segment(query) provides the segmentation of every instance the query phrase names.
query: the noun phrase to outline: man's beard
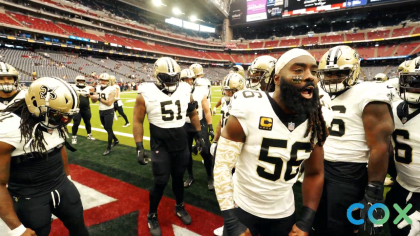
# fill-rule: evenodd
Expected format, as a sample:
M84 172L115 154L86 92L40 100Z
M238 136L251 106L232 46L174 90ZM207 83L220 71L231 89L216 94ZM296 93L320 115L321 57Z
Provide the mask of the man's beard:
M319 100L319 90L313 82L307 82L302 88L298 88L292 84L288 83L284 77L281 78L280 93L280 98L283 102L286 108L298 114L306 113L308 114L314 112L318 108ZM301 96L301 91L305 88L309 86L314 86L313 95L311 99L307 99Z

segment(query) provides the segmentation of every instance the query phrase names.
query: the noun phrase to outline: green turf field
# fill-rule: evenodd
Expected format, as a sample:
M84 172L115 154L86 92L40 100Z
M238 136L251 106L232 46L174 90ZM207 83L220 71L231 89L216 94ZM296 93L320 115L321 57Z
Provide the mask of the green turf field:
M151 171L151 165L141 166L136 161L135 143L132 137L132 126L125 128L122 127L125 123L122 117L119 117L117 121L114 121L114 130L120 142L112 151L110 155L104 157L102 154L106 148L106 142L107 136L100 123L99 116L98 105L92 105L92 118L93 136L98 140L90 141L85 138L87 131L83 128L79 128L79 133L78 144L73 146L78 149L75 153L68 152L69 160L70 164L75 164L117 180L124 182L141 189L149 190L153 184L153 179ZM214 192L207 191L206 173L200 156L194 156L195 162L193 166L195 179L195 183L185 191L185 202L213 214L220 215L219 207ZM117 236L121 235L126 236L149 235L148 230L140 232L141 224L145 222L145 219L141 219L140 215L146 213L137 210L100 224L94 224L89 227L89 231L92 236L108 235ZM134 101L136 94L135 92L120 94L124 104L124 110L131 124L132 122ZM299 217L302 200L301 186L298 182L294 187L297 214ZM220 87L212 87L212 109L221 97ZM169 181L168 186L165 190L164 196L174 199L171 186L171 181ZM144 136L149 138L149 128L147 118L145 122ZM221 115L213 116L213 127L216 128ZM200 235L211 235L214 229L213 226L209 226L208 233ZM145 140L144 143L146 149L150 149L149 142ZM385 225L385 231L382 235L389 235ZM173 214L172 207L167 214ZM199 219L193 218L193 224Z

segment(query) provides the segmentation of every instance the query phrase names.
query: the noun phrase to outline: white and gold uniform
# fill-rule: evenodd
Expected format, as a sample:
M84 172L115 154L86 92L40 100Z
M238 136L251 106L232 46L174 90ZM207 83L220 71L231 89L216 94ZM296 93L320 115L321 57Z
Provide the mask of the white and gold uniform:
M420 131L419 127L420 123L420 109L415 109L409 108L407 103L403 101L393 103L393 110L395 130L392 136L392 142L394 149L394 158L397 171L397 181L402 187L411 192L415 192L420 193Z
M24 99L27 92L26 90L19 90L15 95L10 98L0 98L0 110L2 110L9 106L14 102L17 100Z
M292 187L296 181L302 161L309 158L311 153L310 137L304 137L308 122L305 114L292 118L283 113L274 100L263 92L246 90L235 93L231 100L229 113L237 118L241 125L246 136L246 140L236 164L236 171L233 177L233 184L234 188L233 199L240 208L251 214L262 218L273 219L283 218L292 215L295 211L294 197ZM215 177L217 172L215 168Z
M187 113L188 103L190 103L191 93L191 87L186 83L179 83L179 85L175 92L170 96L164 93L153 83L143 83L139 85L138 93L144 97L146 109L147 117L150 123L160 128L175 128L182 127L185 123Z
M226 124L227 120L230 115L229 111L230 105L229 107L230 102L226 101L224 97L222 97L221 102L221 128L223 129Z
M366 105L371 102L383 102L391 105L390 91L385 83L362 83L351 87L337 96L335 95L331 97L331 107L334 112L334 118L329 129L329 135L324 145L324 155L325 160L332 162L361 163L368 163L369 149L366 142L365 133L362 117L363 111Z
M197 102L197 108L196 108L198 116L200 121L203 119L203 114L202 101L205 96L207 98L208 89L204 87L200 86L196 86L192 94L193 98L193 100ZM186 123L191 123L190 119L187 115L186 119ZM180 84L184 83L185 82L181 82Z
M108 100L107 99L109 98L109 94L112 94L110 93L115 92L115 88L112 86L108 86L103 90L101 89L101 85L98 85L96 89L96 91L102 99ZM114 104L112 104L109 106L106 105L101 102L99 102L99 110L101 111L105 110L114 109Z

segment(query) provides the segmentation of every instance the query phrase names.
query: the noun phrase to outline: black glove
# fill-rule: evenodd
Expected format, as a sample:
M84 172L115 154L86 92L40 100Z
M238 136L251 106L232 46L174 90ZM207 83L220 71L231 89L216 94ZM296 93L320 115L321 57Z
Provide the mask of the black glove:
M308 233L310 232L316 213L317 212L308 207L304 206L303 205L301 214L301 218L300 220L296 222L296 226L301 230Z
M234 210L235 209L232 209L228 210L223 210L221 214L224 220L224 226L227 232L227 235L230 236L238 236L244 233L247 229L247 227L241 223L235 215Z
M368 212L370 207L374 204L379 203L383 203L383 197L384 187L382 183L374 182L369 182L366 188L365 196L359 203L363 204L364 208L360 210L360 217L364 220L364 224L360 225L360 230L365 232L369 235L376 235L380 233L384 225L374 225L370 220L368 216ZM384 210L380 208L376 208L372 213L373 217L377 220L383 219L385 215Z
M197 148L199 152L200 151L201 153L201 150L206 149L206 146L204 138L201 131L197 132L195 139Z
M212 142L215 136L213 129L212 124L207 125L209 126L209 132L208 130L209 134L210 138L211 138L211 142Z
M147 164L150 160L150 159L145 152L142 142L138 142L136 143L137 155L137 160L140 165L147 165Z

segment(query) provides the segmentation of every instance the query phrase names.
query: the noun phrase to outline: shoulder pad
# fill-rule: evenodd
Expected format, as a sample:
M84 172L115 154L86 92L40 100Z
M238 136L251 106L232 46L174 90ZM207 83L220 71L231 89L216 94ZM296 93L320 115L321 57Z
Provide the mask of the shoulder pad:
M1 112L0 115L0 134L6 134L12 131L19 129L21 121L21 118L18 116L12 113L5 113Z
M232 97L229 105L231 109L230 110L230 114L235 116L235 117L239 118L243 117L244 119L247 115L245 114L250 111L252 112L252 110L248 108L251 107L257 107L260 103L264 101L263 99L266 99L266 95L265 92L261 92L253 90L251 90L245 89L247 90L242 90L235 93Z

